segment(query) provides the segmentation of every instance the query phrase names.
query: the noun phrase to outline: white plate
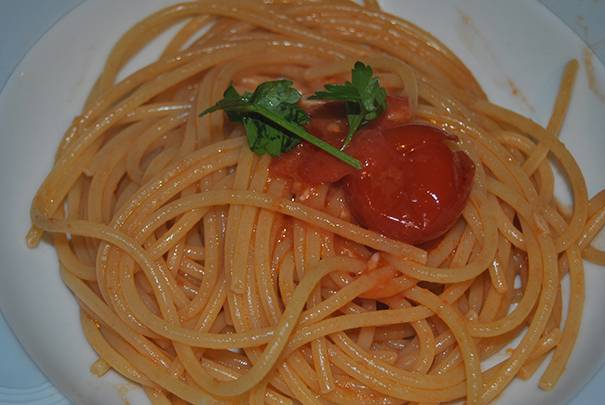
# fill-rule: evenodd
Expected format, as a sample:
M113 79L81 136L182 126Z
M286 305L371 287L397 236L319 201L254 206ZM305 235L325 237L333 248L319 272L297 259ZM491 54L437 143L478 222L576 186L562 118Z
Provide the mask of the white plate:
M127 396L131 403L144 403L144 397L139 390L113 374L99 380L90 374L89 367L96 357L82 336L78 319L77 306L58 276L56 258L52 247L45 244L33 251L26 249L23 238L29 225L28 210L32 196L51 165L53 153L62 133L81 106L111 46L126 29L141 18L162 6L172 3L168 0L89 0L65 17L45 35L22 62L0 96L0 184L5 195L0 201L2 216L0 255L4 260L0 276L0 305L5 316L27 351L56 386L74 402L90 404L122 403ZM583 61L584 44L561 22L537 3L520 0L509 1L459 0L444 2L437 0L391 1L385 2L386 8L415 22L437 35L460 56L477 76L492 100L528 115L542 123L547 120L564 64L569 58L578 58L583 63L562 137L571 149L585 173L591 195L605 186L605 159L601 156L605 149L605 103L594 89L589 88ZM498 403L550 404L563 403L577 393L605 360L605 324L600 313L605 306L605 270L588 265L586 270L587 300L580 337L566 372L554 392L545 393L537 389L535 381L517 382L499 399ZM605 93L605 68L593 58L595 79ZM140 56L149 61L151 51Z

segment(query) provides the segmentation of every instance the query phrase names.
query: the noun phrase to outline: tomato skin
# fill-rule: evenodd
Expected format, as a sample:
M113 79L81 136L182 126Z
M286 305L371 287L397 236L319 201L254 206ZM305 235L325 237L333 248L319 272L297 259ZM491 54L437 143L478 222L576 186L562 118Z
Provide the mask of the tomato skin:
M359 223L368 228L379 232L387 236L415 245L435 239L447 231L459 217L470 192L474 173L474 164L464 152L453 152L446 142L453 139L438 129L424 125L406 125L377 132L359 134L351 149L364 152L363 168L344 178L345 190L351 211Z

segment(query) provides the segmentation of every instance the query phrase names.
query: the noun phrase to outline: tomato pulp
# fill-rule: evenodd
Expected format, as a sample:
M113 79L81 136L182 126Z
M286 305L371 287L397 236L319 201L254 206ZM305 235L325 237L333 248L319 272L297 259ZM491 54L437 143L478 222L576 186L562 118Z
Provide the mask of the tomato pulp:
M417 245L437 238L446 232L458 219L470 193L475 167L467 154L461 151L453 151L450 144L457 139L436 128L421 124L408 124L410 117L406 103L399 99L389 98L389 109L383 116L356 134L346 152L362 162L362 170L356 170L309 144L301 144L294 150L274 160L271 170L273 174L309 184L342 182L351 211L358 222L367 228L404 242ZM341 145L346 133L346 123L334 109L339 107L328 106L312 115L312 122L306 129L335 146Z

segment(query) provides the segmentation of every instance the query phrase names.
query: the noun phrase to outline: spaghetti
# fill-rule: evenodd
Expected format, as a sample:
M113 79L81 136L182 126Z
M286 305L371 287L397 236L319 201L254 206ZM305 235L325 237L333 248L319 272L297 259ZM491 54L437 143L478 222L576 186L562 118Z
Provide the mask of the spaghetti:
M550 390L562 374L578 334L584 298L583 257L605 266L605 253L590 244L605 222L604 192L589 200L583 176L573 157L557 138L570 101L578 63L568 62L551 118L546 129L525 117L490 103L469 70L444 44L412 23L382 12L375 0L362 5L346 1L315 2L282 0L274 2L222 0L184 3L161 10L136 24L114 46L80 116L76 117L59 146L55 163L33 200L28 245L35 246L45 232L51 233L59 258L62 278L79 302L84 333L99 357L92 370L101 375L111 368L142 387L153 403L398 404L409 402L435 404L464 398L470 404L487 403L497 397L516 376L527 380L551 352L552 357L538 385ZM221 113L197 116L219 99L230 82L240 89L251 89L264 80L287 77L307 95L336 77L344 77L356 59L372 66L390 93L407 96L415 120L443 128L461 140L456 146L470 156L476 168L471 194L458 222L431 248L414 247L356 225L338 184L307 187L270 175L270 156L257 156L247 147L242 127L230 124ZM158 34L183 22L159 59L118 82L117 77L127 62ZM549 156L562 166L573 194L573 209L565 210L554 198L554 177ZM482 371L481 363L518 339L518 343L505 360ZM570 278L569 309L563 314L561 278Z

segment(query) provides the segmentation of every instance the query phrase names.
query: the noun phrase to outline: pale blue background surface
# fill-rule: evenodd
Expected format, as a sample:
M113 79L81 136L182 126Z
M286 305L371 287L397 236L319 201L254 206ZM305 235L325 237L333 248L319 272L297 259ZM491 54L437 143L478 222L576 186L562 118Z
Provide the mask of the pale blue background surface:
M41 36L58 20L84 0L0 0L0 90L4 86L14 68ZM17 404L37 404L42 405L68 403L48 382L46 378L24 352L10 330L4 319L0 316L0 405ZM605 61L605 2L592 0L543 0L542 2L558 15L592 47L602 61ZM601 370L577 397L572 401L571 405L596 404L605 403L605 368Z

